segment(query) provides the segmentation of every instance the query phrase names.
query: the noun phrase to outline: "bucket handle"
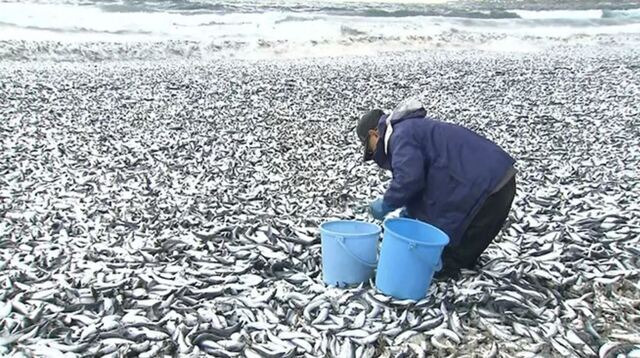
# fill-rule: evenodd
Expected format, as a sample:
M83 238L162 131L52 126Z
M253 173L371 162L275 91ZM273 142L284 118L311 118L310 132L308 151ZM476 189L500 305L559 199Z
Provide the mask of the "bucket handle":
M441 270L442 268L442 260L441 256L440 256L437 263L434 268L435 271L437 272ZM416 243L410 242L408 246L409 251L416 251L417 247ZM418 257L421 255L417 255Z
M340 245L347 254L360 263L366 266L371 267L376 267L376 263L371 263L364 260L358 257L352 252L347 247L345 243L345 237L339 236L338 235L337 240Z

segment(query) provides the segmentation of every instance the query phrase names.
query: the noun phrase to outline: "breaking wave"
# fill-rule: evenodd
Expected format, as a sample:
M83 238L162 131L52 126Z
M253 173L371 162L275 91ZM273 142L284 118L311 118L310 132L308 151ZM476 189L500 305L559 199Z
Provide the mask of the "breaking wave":
M610 18L633 19L640 19L640 9L631 9L627 10L603 10L602 17L605 18Z
M154 32L150 31L138 30L100 30L81 27L70 26L65 28L57 27L35 26L32 25L28 26L22 26L21 28L28 30L46 31L50 32L65 33L90 34L101 34L124 35L150 35ZM0 27L17 27L17 25L15 24L0 21Z
M324 19L323 17L317 16L308 17L298 16L294 16L290 15L288 16L287 16L282 19L275 20L274 23L277 24L288 22L300 22L315 21Z
M407 9L395 10L371 9L364 9L366 10L356 11L351 10L347 11L335 11L335 14L352 16L373 17L415 17L419 16L428 17L440 16L443 17L455 17L477 19L507 19L520 18L516 13L508 11L493 10L489 11L476 11L454 10L447 9L437 10L411 10Z
M354 28L344 25L342 25L340 29L341 33L341 34L349 36L357 36L366 35L367 33L368 32L358 30Z
M597 43L600 36L624 35L617 44L640 36L640 8L558 9L557 3L552 9L538 8L519 9L455 8L449 5L431 6L345 4L312 2L284 5L280 1L270 0L261 1L135 0L124 2L81 0L65 0L49 2L4 2L0 1L0 59L24 60L42 57L79 59L84 52L89 59L137 58L162 58L163 54L203 57L222 54L241 57L251 55L253 51L269 51L289 55L330 54L360 50L365 47L373 52L397 49L414 49L436 47L471 47L527 51L551 44ZM47 45L30 46L30 42Z

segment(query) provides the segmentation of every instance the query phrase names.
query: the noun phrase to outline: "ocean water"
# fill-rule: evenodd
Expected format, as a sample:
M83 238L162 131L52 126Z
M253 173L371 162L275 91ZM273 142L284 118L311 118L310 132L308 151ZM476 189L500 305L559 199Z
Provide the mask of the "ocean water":
M557 45L594 45L637 46L640 35L640 1L494 1L490 2L458 1L441 4L402 4L394 3L307 1L189 1L185 0L125 1L96 1L82 0L40 1L0 1L0 59L34 59L41 58L70 59L137 58L170 56L189 57L295 57L360 54L374 54L379 52L439 48L475 48L490 51L537 51Z

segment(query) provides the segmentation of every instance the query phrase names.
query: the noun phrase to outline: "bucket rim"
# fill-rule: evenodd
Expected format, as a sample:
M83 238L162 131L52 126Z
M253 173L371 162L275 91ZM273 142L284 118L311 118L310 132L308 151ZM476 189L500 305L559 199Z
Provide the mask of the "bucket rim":
M389 231L399 238L403 240L417 245L428 246L445 246L449 244L450 240L449 236L443 231L437 227L433 225L416 219L406 218L388 218L383 222L383 226L385 231ZM446 239L446 241L442 243L427 243L411 239L397 233L391 230L389 230L387 226L389 222L396 222L399 221L409 221L418 223L422 225L425 225L441 233Z
M331 221L326 221L320 225L320 231L333 235L337 236L350 237L358 237L365 236L378 235L382 232L382 228L376 224L364 221L356 220L333 220ZM355 234L347 233L342 233L330 230L325 227L330 224L337 224L339 223L351 223L364 224L371 228L375 228L375 231L371 232L359 233Z

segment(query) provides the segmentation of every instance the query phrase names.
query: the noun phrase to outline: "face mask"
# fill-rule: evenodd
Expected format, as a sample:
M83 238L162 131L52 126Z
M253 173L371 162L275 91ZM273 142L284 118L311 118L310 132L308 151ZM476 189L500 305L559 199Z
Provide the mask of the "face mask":
M384 152L383 148L380 147L384 145L382 140L379 140L376 149L374 153L373 159L376 163L376 164L382 168L387 170L391 170L391 167L387 157Z

